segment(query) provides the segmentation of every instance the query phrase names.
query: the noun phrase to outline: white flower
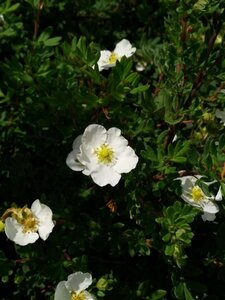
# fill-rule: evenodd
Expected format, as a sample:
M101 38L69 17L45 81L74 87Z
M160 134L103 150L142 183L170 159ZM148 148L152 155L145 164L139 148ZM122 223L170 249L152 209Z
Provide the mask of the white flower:
M55 300L93 300L96 298L89 293L90 292L84 291L91 285L92 281L92 277L91 274L87 273L77 272L68 276L68 277L67 281L63 281L59 282L56 288L54 299Z
M128 40L124 39L117 43L115 48L112 52L108 50L106 50L100 51L100 57L97 63L98 65L99 71L101 71L104 69L108 69L115 66L116 65L116 61L119 60L124 56L128 57L127 58L131 56L135 53L136 49L134 46L133 48L131 44Z
M147 63L143 61L144 62L138 62L135 67L136 69L136 71L141 72L145 70L147 66Z
M223 123L224 127L225 125L225 109L222 111L221 111L217 109L216 112L216 114L215 114L217 118L221 119L221 122L219 123Z
M115 186L119 181L121 177L121 173L127 173L136 167L138 160L137 156L132 148L128 146L128 142L125 138L121 136L121 130L115 127L111 128L107 131L102 125L92 124L85 129L84 133L76 138L73 143L73 151L70 152L66 160L66 164L74 171L82 171L83 174L90 175L95 183L102 187L108 184Z
M26 207L20 208L11 208L7 210L3 216L5 220L5 232L8 238L13 241L18 245L23 246L28 244L33 243L40 237L41 239L46 240L51 232L54 226L52 219L52 212L50 208L45 204L41 204L39 200L35 200L32 205L30 209ZM10 214L11 214L11 217L5 217Z
M205 221L212 221L216 218L215 214L219 211L218 205L214 202L222 200L222 198L221 187L219 190L216 196L213 195L207 196L203 191L195 182L203 176L198 175L194 176L185 176L175 179L181 181L181 185L183 190L182 193L181 198L185 201L191 205L199 208L203 210L204 214L202 215L202 219ZM208 185L209 185L215 182L215 181L208 183L204 183Z

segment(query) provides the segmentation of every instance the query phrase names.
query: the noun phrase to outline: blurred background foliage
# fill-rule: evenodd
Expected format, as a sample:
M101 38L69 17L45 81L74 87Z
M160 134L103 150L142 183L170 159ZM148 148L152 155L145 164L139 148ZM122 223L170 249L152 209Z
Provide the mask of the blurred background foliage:
M225 106L225 67L224 54L225 6L223 0L139 0L96 0L75 1L69 0L0 0L0 120L1 134L0 155L1 159L0 180L1 214L14 203L21 207L38 199L52 208L56 225L54 230L46 242L39 240L34 244L24 247L16 246L1 232L0 239L0 257L1 299L53 299L56 284L75 271L91 272L94 279L91 292L99 298L109 299L143 299L147 300L168 299L193 299L220 300L225 298L225 282L224 203L220 202L220 211L215 222L202 222L199 211L184 203L180 197L181 191L178 181L174 181L182 170L184 175L200 174L218 182L213 188L214 194L220 185L225 196L225 140L224 127L215 116L216 109L223 110ZM91 123L103 124L106 128L119 127L140 158L137 168L129 174L125 174L117 186L100 188L93 183L90 178L70 170L65 164L65 160L72 147L73 140ZM100 73L95 66L102 49L114 50L116 43L126 37L138 50L130 59L124 58L112 69ZM144 66L142 73L136 70L138 63Z

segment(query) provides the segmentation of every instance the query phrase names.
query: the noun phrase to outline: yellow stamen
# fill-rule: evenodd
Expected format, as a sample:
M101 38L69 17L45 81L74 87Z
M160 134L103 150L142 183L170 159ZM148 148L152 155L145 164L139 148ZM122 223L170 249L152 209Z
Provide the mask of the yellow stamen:
M112 52L109 58L109 64L113 64L116 63L116 62L118 59L119 58L117 54L113 52Z
M36 232L38 229L38 221L35 217L30 209L25 206L22 208L11 208L7 209L5 213L3 214L2 219L4 220L11 215L12 217L16 219L18 223L22 225L24 234L25 233L28 232Z
M71 300L85 300L86 298L85 294L83 293L85 292L82 292L78 294L76 292L72 292L71 295Z
M104 144L102 145L93 152L96 154L99 163L107 164L111 164L113 161L114 156L114 152L112 148L111 148L106 144Z
M204 197L204 194L202 190L199 186L194 186L191 190L191 196L195 202L201 202Z

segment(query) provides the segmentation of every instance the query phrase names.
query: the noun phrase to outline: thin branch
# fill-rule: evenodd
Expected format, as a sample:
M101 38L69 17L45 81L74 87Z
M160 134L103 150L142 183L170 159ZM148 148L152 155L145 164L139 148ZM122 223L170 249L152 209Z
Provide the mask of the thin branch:
M34 21L34 28L33 39L36 39L38 34L39 24L39 22L41 11L43 8L44 4L44 0L39 0L38 5L37 13L35 18Z
M220 16L214 16L213 23L217 26L213 26L213 31L208 43L205 59L205 62L207 62L212 51L217 37L222 27L223 23L221 20L223 19L222 16L224 13ZM195 96L197 92L201 86L205 77L206 77L207 73L207 71L206 70L202 68L196 77L193 84L192 89L187 100L185 104L187 107L191 102L192 100ZM218 20L219 18L219 22Z

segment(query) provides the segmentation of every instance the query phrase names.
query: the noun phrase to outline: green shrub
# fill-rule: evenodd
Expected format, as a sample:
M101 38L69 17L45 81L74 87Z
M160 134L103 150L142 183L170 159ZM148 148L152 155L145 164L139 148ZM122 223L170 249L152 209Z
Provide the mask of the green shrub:
M195 0L125 1L93 0L83 1L61 0L26 0L22 1L2 0L0 6L0 117L1 135L0 154L1 158L0 181L1 216L8 208L30 206L36 198L53 210L55 226L47 241L40 240L25 246L18 245L7 239L3 229L0 235L0 275L2 283L1 299L53 299L57 284L76 271L92 273L93 281L89 291L98 298L111 299L141 299L146 300L169 299L190 299L220 300L225 298L225 245L224 241L225 219L224 201L225 193L225 67L224 52L225 9L223 0ZM127 174L123 174L117 185L101 187L94 183L91 177L67 168L66 161L74 140L91 124L99 124L108 129L114 127L119 128L139 159L137 167ZM128 39L137 50L132 56L118 59L115 66L100 72L98 66L101 50L108 49L112 51L121 39ZM196 196L193 206L184 201L184 191L178 178L198 175L205 176L196 182L197 190L188 190L188 197ZM203 197L218 209L213 221L203 221L202 216L205 211L202 202ZM222 202L215 198L220 187Z

